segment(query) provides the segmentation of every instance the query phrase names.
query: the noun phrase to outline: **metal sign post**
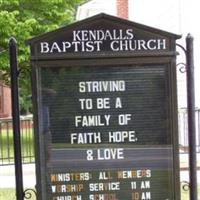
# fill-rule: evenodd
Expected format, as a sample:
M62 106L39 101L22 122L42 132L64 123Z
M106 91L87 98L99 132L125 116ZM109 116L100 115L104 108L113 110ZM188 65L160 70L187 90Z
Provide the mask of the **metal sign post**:
M189 33L186 39L186 53L187 73L187 91L188 121L188 127L189 147L189 156L190 176L190 200L197 200L197 175L196 156L196 144L195 125L195 100L194 81L194 69L193 50L193 38Z
M13 124L14 144L14 149L15 165L15 169L16 189L16 194L17 200L23 200L24 198L23 185L22 165L21 151L20 132L20 126L19 107L18 88L18 81L17 58L17 44L16 39L12 37L9 41L9 52L10 58L11 78L11 83L12 103L12 112Z

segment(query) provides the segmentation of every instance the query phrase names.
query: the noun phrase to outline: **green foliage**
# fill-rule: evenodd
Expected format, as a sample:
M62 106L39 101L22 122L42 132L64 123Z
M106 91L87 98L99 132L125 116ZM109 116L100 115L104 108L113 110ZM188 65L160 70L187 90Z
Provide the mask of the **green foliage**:
M10 37L13 36L15 37L18 43L18 65L21 72L19 82L20 87L21 105L25 110L24 106L27 107L30 105L25 105L27 101L26 101L25 97L30 96L30 73L29 52L29 48L26 44L26 40L30 38L68 24L74 20L76 6L79 4L84 2L86 0L0 0L0 45L1 49L8 50L8 42ZM10 83L9 74L9 58L8 51L4 51L0 53L0 80L8 84Z

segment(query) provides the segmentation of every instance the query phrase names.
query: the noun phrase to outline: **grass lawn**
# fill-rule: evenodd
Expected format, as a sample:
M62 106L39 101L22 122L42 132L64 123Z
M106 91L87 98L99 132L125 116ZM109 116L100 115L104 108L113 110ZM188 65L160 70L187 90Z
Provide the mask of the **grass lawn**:
M0 188L0 200L16 200L15 192L14 188L7 188L3 189L5 188ZM27 198L25 199L36 200L36 198L34 194L32 192L32 197L30 198L29 199L27 195Z
M4 189L0 188L0 200L16 200L15 194L15 190L13 189ZM185 190L181 189L181 200L189 200L189 192L187 191L183 191ZM36 198L34 194L32 192L32 197L30 198L26 198L32 200L36 200ZM198 196L199 198L197 199L200 199L200 184L198 187Z
M0 163L4 164L13 163L14 163L14 152L13 137L13 133L12 129L2 129L0 133ZM30 128L26 129L21 129L21 146L22 156L23 162L33 162L34 160L34 153L33 130Z
M182 196L181 200L189 200L189 191L184 191L182 188L181 190L181 198ZM200 185L198 185L198 199L200 200Z

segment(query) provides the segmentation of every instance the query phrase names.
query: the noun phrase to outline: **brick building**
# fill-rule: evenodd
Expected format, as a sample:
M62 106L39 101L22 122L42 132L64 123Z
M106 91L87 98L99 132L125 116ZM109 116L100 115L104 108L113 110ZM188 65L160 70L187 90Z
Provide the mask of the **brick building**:
M12 115L11 108L11 89L7 86L2 83L0 83L0 118L12 117L10 116Z

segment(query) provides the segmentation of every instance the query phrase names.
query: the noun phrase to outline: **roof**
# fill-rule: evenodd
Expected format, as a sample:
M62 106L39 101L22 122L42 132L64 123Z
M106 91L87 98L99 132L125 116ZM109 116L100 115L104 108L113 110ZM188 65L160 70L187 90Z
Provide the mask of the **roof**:
M45 39L55 37L61 33L63 32L67 32L68 30L75 29L79 28L79 29L83 28L88 27L92 24L99 24L97 23L103 20L105 22L110 22L132 27L145 31L160 35L176 39L180 39L182 37L179 35L158 29L134 22L124 19L114 16L109 15L107 14L101 13L99 14L86 19L73 23L55 30L45 33L27 40L27 43L31 45L36 42L38 42Z

